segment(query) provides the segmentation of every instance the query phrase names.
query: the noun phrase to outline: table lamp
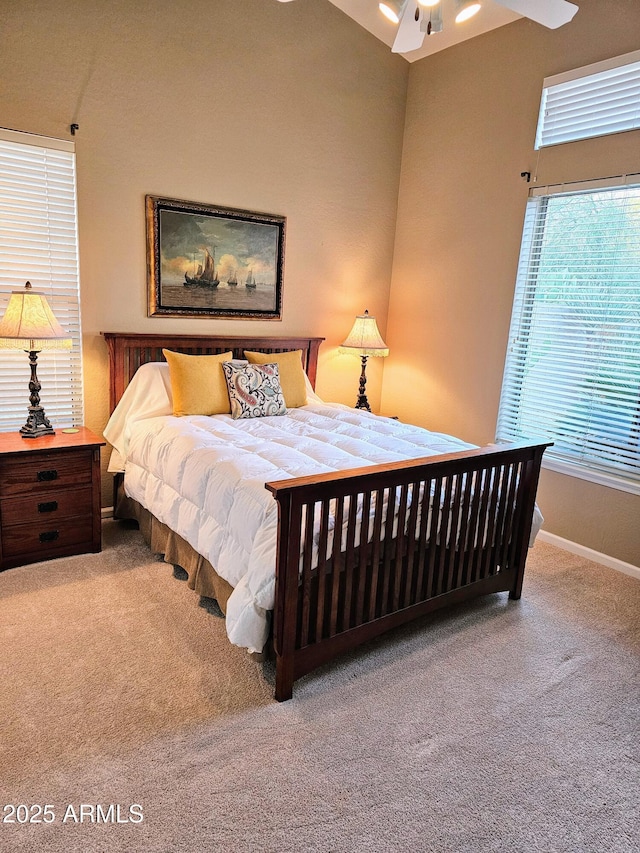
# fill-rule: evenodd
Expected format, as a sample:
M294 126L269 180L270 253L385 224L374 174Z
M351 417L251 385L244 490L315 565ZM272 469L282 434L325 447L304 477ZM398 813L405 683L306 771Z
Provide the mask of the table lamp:
M370 411L370 407L365 393L366 383L366 366L368 357L386 357L390 352L379 332L375 318L365 310L364 315L357 315L353 326L348 336L339 348L339 352L360 356L362 365L359 387L359 392L355 408Z
M60 325L48 304L45 294L32 289L31 283L27 281L23 290L12 291L4 316L0 321L0 348L24 349L29 355L31 374L29 385L30 394L27 421L19 431L24 439L56 434L40 404L39 393L41 389L36 370L38 353L43 349L70 349L72 345L71 339Z

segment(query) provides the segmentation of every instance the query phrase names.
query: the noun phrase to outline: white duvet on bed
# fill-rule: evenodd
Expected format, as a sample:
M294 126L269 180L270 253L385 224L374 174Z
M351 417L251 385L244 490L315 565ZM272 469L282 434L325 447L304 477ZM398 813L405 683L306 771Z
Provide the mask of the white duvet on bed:
M277 503L264 486L265 482L465 450L476 447L455 438L336 404L312 403L279 416L234 421L229 415L177 417L163 412L161 393L129 386L104 433L115 449L111 469L125 467L125 492L185 539L196 551L208 559L216 570L234 589L227 604L226 627L230 641L252 651L261 651L267 639L269 613L274 605L277 515ZM139 398L150 400L152 417L139 416ZM534 526L536 533L542 518L539 513Z

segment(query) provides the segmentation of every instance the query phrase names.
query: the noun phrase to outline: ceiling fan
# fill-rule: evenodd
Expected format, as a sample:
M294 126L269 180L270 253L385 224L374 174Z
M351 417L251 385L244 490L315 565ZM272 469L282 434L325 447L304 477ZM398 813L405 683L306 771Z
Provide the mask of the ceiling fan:
M418 49L422 46L425 35L443 30L441 0L384 0L378 4L380 9L391 21L399 23L397 34L391 52L405 53ZM578 6L566 0L494 0L492 1L551 29L557 28L571 21L578 10ZM481 0L455 0L456 13L455 18L456 23L461 23L476 14L481 9Z
M442 8L442 0L380 0L379 5L380 11L393 22L399 25L392 49L393 53L406 53L418 49L422 46L425 36L442 31L443 27ZM555 29L571 21L578 10L578 6L567 0L492 0L496 3L551 29ZM473 16L481 8L482 0L453 0L456 7L455 21L459 23ZM289 2L292 0L280 0L280 2Z

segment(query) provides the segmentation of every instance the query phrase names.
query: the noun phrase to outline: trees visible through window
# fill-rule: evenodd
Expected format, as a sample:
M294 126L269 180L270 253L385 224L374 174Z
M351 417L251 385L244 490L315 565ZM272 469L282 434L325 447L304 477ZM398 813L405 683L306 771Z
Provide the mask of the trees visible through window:
M536 190L528 202L496 437L501 441L537 436L549 437L555 444L547 453L545 466L640 493L640 175L608 186L584 185L565 191Z

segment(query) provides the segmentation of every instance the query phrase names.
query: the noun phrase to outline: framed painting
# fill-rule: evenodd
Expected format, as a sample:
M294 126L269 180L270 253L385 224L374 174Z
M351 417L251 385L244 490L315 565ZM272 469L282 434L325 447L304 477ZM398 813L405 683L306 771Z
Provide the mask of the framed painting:
M286 217L150 196L146 196L147 249L149 316L224 317L229 318L281 320L285 233Z

